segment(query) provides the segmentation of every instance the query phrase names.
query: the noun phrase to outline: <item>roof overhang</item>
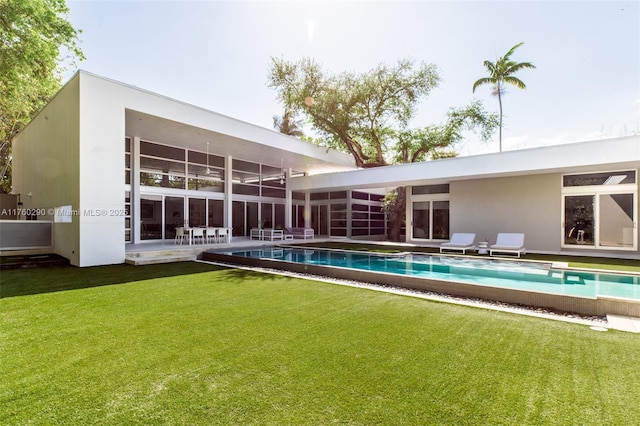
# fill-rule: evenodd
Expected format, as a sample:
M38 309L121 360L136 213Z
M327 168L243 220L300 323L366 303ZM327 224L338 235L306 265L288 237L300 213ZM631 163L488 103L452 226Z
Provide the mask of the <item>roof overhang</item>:
M450 158L419 163L406 164L295 178L288 181L288 188L295 191L323 192L350 189L391 189L402 186L448 183L453 181L554 173L574 173L628 169L637 169L640 165L640 135L622 138L600 140L472 156Z

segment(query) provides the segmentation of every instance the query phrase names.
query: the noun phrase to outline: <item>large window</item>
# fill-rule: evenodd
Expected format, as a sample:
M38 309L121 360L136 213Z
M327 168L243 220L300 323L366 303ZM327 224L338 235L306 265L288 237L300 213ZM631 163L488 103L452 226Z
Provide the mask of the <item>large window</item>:
M637 210L637 188L635 171L619 171L613 172L571 175L563 176L563 246L578 246L588 248L613 249L635 249L637 245L636 214Z
M449 184L438 184L434 185L413 186L411 189L412 209L412 239L439 240L445 240L449 238L450 227L449 220L450 215L449 200Z
M413 238L418 239L438 240L449 238L449 200L428 200L424 201L413 202L413 227L412 225Z

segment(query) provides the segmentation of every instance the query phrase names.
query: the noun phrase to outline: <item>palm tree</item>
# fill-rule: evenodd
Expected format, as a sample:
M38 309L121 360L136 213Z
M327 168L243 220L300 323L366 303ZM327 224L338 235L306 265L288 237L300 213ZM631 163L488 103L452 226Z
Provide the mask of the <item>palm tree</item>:
M499 103L499 148L502 152L502 123L503 119L502 100L502 95L505 93L504 84L510 84L522 89L526 88L525 83L512 75L516 72L525 68L537 68L529 62L515 62L510 58L514 51L525 43L521 42L511 48L504 56L497 59L495 63L487 60L484 61L484 65L488 72L489 76L477 80L473 86L473 93L479 85L488 84L493 84L493 89L492 94L497 95Z
M278 130L281 133L292 136L299 137L305 136L302 129L301 130L302 125L300 120L296 120L293 116L289 110L285 110L284 115L281 117L277 115L273 115L273 120L274 129Z

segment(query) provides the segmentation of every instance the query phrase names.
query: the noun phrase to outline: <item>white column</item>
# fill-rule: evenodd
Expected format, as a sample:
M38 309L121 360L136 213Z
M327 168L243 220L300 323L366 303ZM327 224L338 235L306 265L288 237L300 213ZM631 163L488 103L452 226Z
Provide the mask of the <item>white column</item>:
M409 242L413 240L413 219L412 196L412 186L406 186L405 189L406 198L405 213L406 232L405 235L405 242Z
M140 243L141 239L141 227L140 204L140 137L133 137L131 141L131 168L130 185L131 189L130 194L130 198L131 217L132 243Z
M352 190L347 190L346 204L347 208L346 219L346 227L347 225L346 234L347 238L352 238Z
M224 213L223 215L224 219L224 227L231 228L233 227L232 218L232 203L233 199L232 194L232 156L225 156L224 183L224 207L223 205Z
M292 212L291 214L292 208L292 191L288 189L288 178L285 181L285 227L292 228ZM291 168L287 172L287 177L291 177Z
M305 196L305 201L303 214L304 220L304 227L306 228L310 228L311 226L311 214L310 197L310 193L306 191Z

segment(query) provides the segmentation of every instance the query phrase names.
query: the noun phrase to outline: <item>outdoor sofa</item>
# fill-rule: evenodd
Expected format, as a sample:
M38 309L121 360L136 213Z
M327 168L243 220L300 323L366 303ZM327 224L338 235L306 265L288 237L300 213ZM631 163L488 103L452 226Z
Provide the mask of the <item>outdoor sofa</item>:
M284 240L284 235L283 230L278 229L266 228L252 228L250 231L250 239L269 240L271 241L276 240Z
M307 239L307 238L314 239L314 228L294 227L284 228L284 233L285 239L288 235L291 238L298 238Z

